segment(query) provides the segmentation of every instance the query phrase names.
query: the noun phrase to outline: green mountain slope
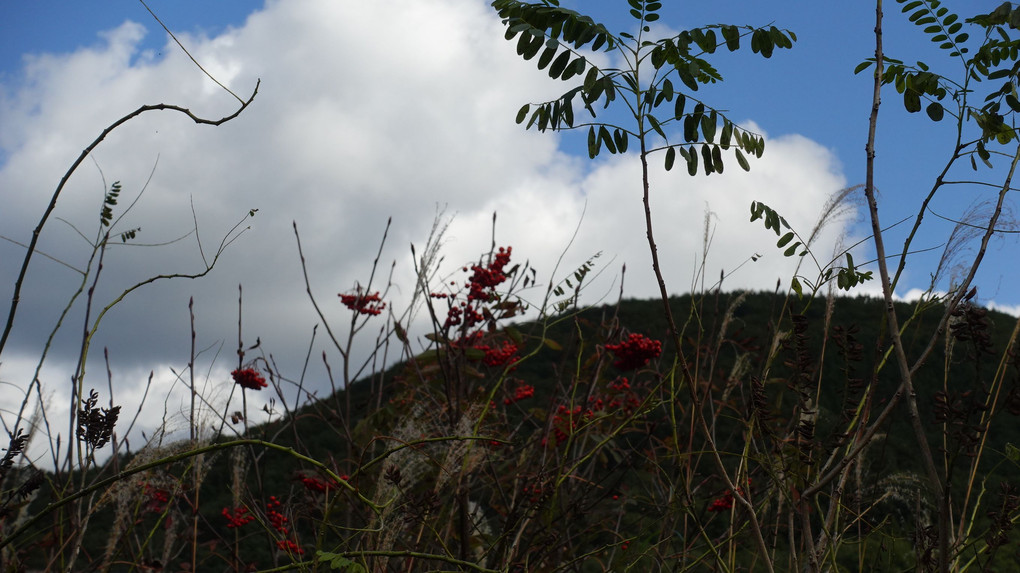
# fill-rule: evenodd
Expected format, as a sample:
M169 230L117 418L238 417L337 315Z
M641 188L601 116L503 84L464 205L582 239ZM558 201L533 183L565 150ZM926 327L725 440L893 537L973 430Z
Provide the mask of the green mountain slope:
M692 566L712 558L699 543L736 541L735 563L753 564L754 552L747 537L726 537L741 518L728 488L697 424L659 301L631 301L565 313L546 322L504 326L426 353L306 406L272 423L250 428L246 436L274 442L301 455L249 446L203 458L199 491L194 490L192 459L152 472L133 482L139 491L126 537L148 540L140 553L186 563L184 554L158 550L177 536L193 536L195 553L210 571L256 563L262 568L308 558L318 549L358 556L366 568L418 569L386 559L413 553L446 555L490 567L527 563L527 570L548 570L572 562L571 570L595 571L626 564L658 570L677 558ZM704 418L727 472L743 476L762 516L779 515L815 478L842 462L855 419L874 418L899 388L898 372L888 356L882 301L865 298L795 301L769 293L715 293L671 300ZM1017 320L1009 316L966 305L935 342L914 380L922 422L961 515L982 500L974 531L987 526L999 487L1016 469L1009 449L1020 442L1017 356L1009 349ZM916 562L914 532L926 524L930 494L906 408L901 404L859 459L846 490L864 515L843 532L846 541L832 558L848 566L901 567ZM906 351L912 362L924 353L944 308L899 304ZM621 348L631 335L662 342L662 355L644 364L625 364ZM764 528L782 557L787 525L779 519ZM303 460L316 460L350 483L350 490ZM86 543L98 548L109 541L108 533L96 528ZM117 521L117 510L106 504L92 519ZM518 362L499 362L496 350L511 347ZM169 493L162 504L148 505L155 490Z

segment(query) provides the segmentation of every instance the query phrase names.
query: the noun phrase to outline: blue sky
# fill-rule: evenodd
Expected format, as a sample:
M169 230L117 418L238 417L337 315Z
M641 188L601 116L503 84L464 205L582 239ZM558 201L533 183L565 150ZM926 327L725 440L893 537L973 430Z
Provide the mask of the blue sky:
M415 285L408 244L423 246L438 212L448 221L441 277L488 249L493 211L498 213L496 240L532 262L545 282L559 280L599 251L598 276L586 293L586 301L614 300L622 277L628 296L649 297L656 294L644 239L635 155L587 160L583 134L527 133L512 120L521 103L555 98L567 88L518 59L489 6L483 0L395 0L388 3L303 0L267 2L152 1L150 6L215 77L245 97L261 78L260 94L242 116L218 129L195 125L169 112L147 114L111 136L73 178L40 242L41 251L72 266L83 266L89 247L78 234L93 235L105 184L120 179L129 197L147 189L119 229L142 228L138 241L169 246L111 249L96 300L105 303L136 281L161 272L194 270L202 258L191 229L197 220L206 255L249 209L260 209L206 280L162 282L131 296L112 311L94 346L109 346L127 400L140 397L139 384L151 369L165 385L186 365L189 339L187 301L194 296L199 343L211 385L229 369L236 335L237 284L244 284L246 340L259 339L289 373L300 371L316 318L304 292L291 224L299 224L316 296L340 324L349 319L335 295L366 282L388 216L394 219L382 260L394 261L390 302L400 313ZM698 94L743 124L767 134L766 156L743 175L733 162L725 175L708 177L655 172L652 199L670 292L711 284L725 271L727 288L771 289L795 270L760 224L747 222L751 200L765 201L806 234L831 193L863 181L871 77L852 70L873 52L874 9L865 2L719 0L711 3L667 3L662 12L662 32L712 23L775 25L796 32L799 42L765 60L747 51L712 58L726 80ZM0 186L5 195L0 235L24 243L61 174L106 125L142 104L175 103L208 117L230 114L237 103L200 73L137 1L92 3L44 1L5 4L0 15ZM952 147L952 125L905 112L898 94L887 88L879 123L877 181L884 225L913 215ZM0 380L23 386L79 276L65 266L37 256L12 341L0 366ZM994 240L978 281L981 302L1020 309L1014 235ZM923 60L952 77L960 67L937 49L892 3L886 3L886 54L909 61ZM898 296L924 291L952 226L929 215L916 246L934 249L912 258ZM77 306L43 370L51 385L66 380L84 311ZM828 226L815 247L821 258L868 235L862 210ZM951 217L992 194L979 186L955 186L935 198L934 210ZM563 1L620 30L633 25L622 2ZM14 277L23 249L0 240L0 276ZM997 1L945 2L959 11L992 10ZM906 227L890 230L888 248L898 253ZM702 257L706 214L712 238L707 260ZM0 298L9 301L13 278L0 285ZM861 246L854 259L867 261L872 250ZM318 339L313 357L330 347ZM994 181L1000 171L978 173Z
M0 67L5 74L16 73L21 69L23 55L35 53L65 53L96 44L98 32L115 28L127 20L144 23L148 28L156 24L143 4L135 0L114 0L98 3L67 2L60 0L39 0L5 7L2 28L5 40L0 50ZM173 31L182 30L190 32L201 31L209 35L218 34L229 26L239 26L259 4L244 0L223 0L215 2L205 2L198 0L185 0L171 1L155 0L147 4ZM140 46L160 50L165 44L162 34L150 34Z

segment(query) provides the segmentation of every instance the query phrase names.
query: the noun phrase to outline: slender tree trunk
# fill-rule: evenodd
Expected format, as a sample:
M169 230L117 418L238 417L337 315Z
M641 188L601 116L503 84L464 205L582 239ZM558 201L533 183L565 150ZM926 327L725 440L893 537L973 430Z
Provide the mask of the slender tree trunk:
M866 148L866 174L865 193L869 211L886 308L887 323L896 361L901 377L900 392L906 400L910 422L916 437L929 483L937 503L938 541L938 571L948 573L950 560L949 499L942 479L938 473L927 437L921 422L910 366L904 350L894 305L893 296L874 187L875 140L878 114L881 102L881 90L883 71L882 17L882 0L876 0L875 49L875 67L873 97Z

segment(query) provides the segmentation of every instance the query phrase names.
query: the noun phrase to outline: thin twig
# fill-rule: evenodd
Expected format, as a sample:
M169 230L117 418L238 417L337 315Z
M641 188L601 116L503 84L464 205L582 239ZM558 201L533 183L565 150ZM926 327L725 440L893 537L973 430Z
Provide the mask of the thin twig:
M893 288L887 263L874 186L875 141L878 114L881 103L881 91L883 72L882 17L882 0L876 0L875 51L875 64L873 98L866 148L866 176L865 191L872 227L874 244L880 272L888 326L896 363L900 371L901 383L898 395L905 397L909 415L909 420L916 438L930 486L938 501L938 538L939 546L938 567L941 572L948 573L950 539L948 498L945 494L945 487L936 467L925 430L922 425L913 383L913 374L904 349L893 298Z
M208 77L215 83L244 105L244 100L243 100L209 73L191 54L183 45L173 33L143 0L138 0L166 32L197 67Z
M258 92L260 81L259 79L250 97L233 113L216 120L205 119L196 115L187 108L169 104L144 105L119 119L105 128L93 142L85 148L60 180L39 222L34 230L16 281L10 309L3 333L0 337L0 356L2 354L12 329L20 299L21 289L42 230L55 208L60 196L71 176L98 145L112 132L132 119L150 111L176 111L185 115L198 124L217 126L236 118L251 104Z

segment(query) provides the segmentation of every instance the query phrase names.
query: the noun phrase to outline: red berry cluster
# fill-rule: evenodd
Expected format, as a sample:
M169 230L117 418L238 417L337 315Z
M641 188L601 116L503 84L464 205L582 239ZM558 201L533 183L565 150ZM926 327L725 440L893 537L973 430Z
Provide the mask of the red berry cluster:
M593 416L593 411L589 409L582 411L582 406L576 406L572 409L568 408L564 405L560 405L556 413L553 418L553 425L552 430L557 446L568 440L569 436L585 421L589 419ZM543 438L543 445L547 441Z
M289 553L300 554L304 554L304 549L299 546L295 541L287 539L277 541L277 545L280 549L285 551Z
M708 512L721 512L729 510L733 507L733 496L732 492L727 490L723 496L714 500L708 508Z
M146 512L157 513L162 513L164 509L170 500L170 492L166 489L153 486L146 482L143 486L143 491L146 498L144 509Z
M604 347L615 354L617 359L614 363L615 367L621 370L630 370L643 367L649 360L660 357L662 348L661 342L633 332L626 340L616 345L608 344Z
M488 302L495 297L493 289L508 278L503 269L510 261L512 247L500 247L496 255L490 263L486 266L475 265L471 267L472 274L466 286L469 288L468 301L479 301Z
M494 348L487 345L482 345L474 346L475 349L483 351L485 355L483 359L484 364L491 367L499 367L507 364L513 362L519 349L518 346L511 341L504 341L502 347L498 348Z
M503 399L505 405L510 405L517 402L534 396L535 390L533 386L525 384L520 384L515 390L514 396Z
M236 369L230 373L235 383L239 385L243 388L254 390L260 390L268 386L266 381L257 370L250 368L244 369Z
M386 307L386 303L382 302L380 293L363 293L360 285L357 289L356 294L338 294L342 303L348 308L359 314L370 315L379 315Z
M279 509L283 504L274 496L270 496L269 500L266 505L266 517L269 523L283 538L275 543L278 548L293 554L305 554L304 550L291 536L289 525L289 520ZM227 528L240 528L255 519L244 506L232 509L224 507L220 513L227 519Z
M309 476L303 473L298 473L296 477L308 491L315 493L324 493L337 488L337 484L331 480L328 480L313 476Z
M429 293L433 299L447 299L449 306L447 317L444 323L444 330L459 326L464 331L486 321L488 310L483 309L484 304L499 300L499 295L494 291L496 287L506 281L508 277L503 270L510 261L512 247L500 247L491 261L486 265L474 265L470 267L462 267L464 272L471 272L469 279L464 285L468 291L466 299L457 303L457 294L441 293ZM455 286L457 282L450 282Z
M228 520L227 528L237 528L241 527L255 519L249 512L246 507L238 507L231 510L229 508L223 507L221 514Z
M457 305L451 305L448 311L447 317L444 323L444 329L446 329L464 324L465 328L469 328L484 321L484 315L475 308L462 301Z
M583 423L590 421L596 421L602 417L615 414L631 415L641 405L642 401L638 394L632 389L629 380L625 377L620 377L607 384L607 391L595 393L587 399L587 408L579 405L569 408L565 405L559 405L553 417L552 424L552 433L557 446L568 440L569 436L575 432ZM548 443L547 439L542 439L543 447ZM534 389L529 387L532 394Z
M609 413L619 412L625 415L629 415L640 405L641 401L636 393L632 390L627 377L621 377L608 384L608 392L601 395L597 394L589 398L590 412L598 412L605 411Z
M726 490L723 496L714 500L709 506L707 510L710 512L721 512L730 510L733 506L734 498L732 491ZM742 494L744 493L744 489L738 486L738 492ZM748 478L748 485L751 485L751 478Z
M535 504L539 502L542 496L543 492L542 484L538 483L531 484L525 484L522 489L522 493L526 496L528 496L528 502L531 504Z
M266 507L266 515L270 525L284 538L275 542L279 548L290 553L299 554L303 554L304 550L295 541L290 538L289 519L277 509L281 507L281 502L274 496L270 496L269 501Z
M629 381L626 377L620 377L609 384L608 389L615 391L628 391L631 387Z

